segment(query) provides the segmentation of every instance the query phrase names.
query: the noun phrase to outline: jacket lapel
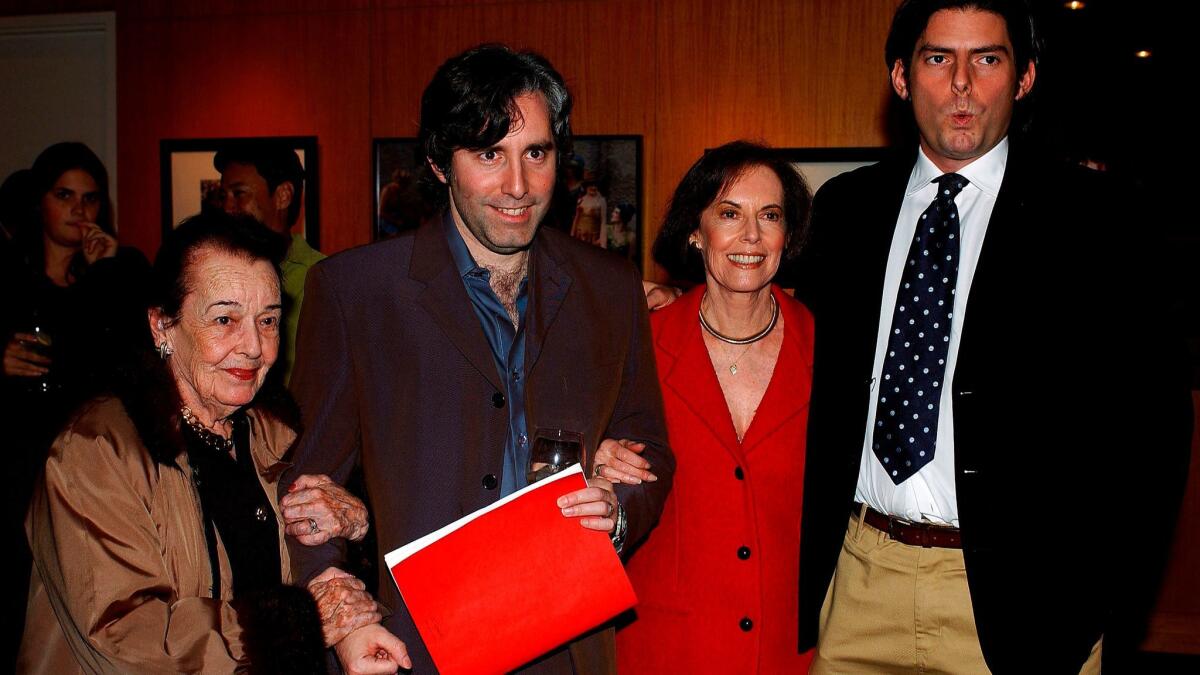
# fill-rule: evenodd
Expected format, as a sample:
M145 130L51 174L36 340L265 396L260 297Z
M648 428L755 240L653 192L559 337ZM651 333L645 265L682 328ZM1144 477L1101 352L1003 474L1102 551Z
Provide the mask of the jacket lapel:
M677 301L684 304L674 320L665 325L656 339L659 349L671 355L673 359L663 381L721 443L729 453L740 461L743 455L725 399L703 340L697 317L704 289L702 284Z
M409 277L426 286L418 298L419 304L428 312L449 340L476 369L498 390L503 391L492 354L479 321L472 308L461 278L455 267L444 234L441 219L422 225L415 236Z
M1027 222L1020 216L1025 207L1022 195L1027 192L1022 184L1023 178L1029 174L1029 168L1021 165L1022 156L1018 154L1014 143L1011 148L1003 180L990 218L973 279L967 306L968 315L974 315L978 309L993 306L988 297L997 290L997 284L1004 284L1011 273L1012 260L1022 260L1025 256L1019 255L1023 237L1028 237L1017 224Z
M780 426L807 409L811 388L811 360L812 346L802 328L803 317L790 300L777 286L773 291L780 306L784 321L784 340L770 381L741 445L741 451L748 454L757 444L771 436Z
M253 441L251 445L252 458L260 475L268 482L275 482L283 471L291 467L290 453L297 436L296 432L283 423L252 408L248 413Z
M526 316L525 341L526 358L525 373L531 372L539 357L548 332L555 319L573 281L572 277L556 258L557 251L552 248L550 238L545 236L540 231L530 252L529 277L529 305Z

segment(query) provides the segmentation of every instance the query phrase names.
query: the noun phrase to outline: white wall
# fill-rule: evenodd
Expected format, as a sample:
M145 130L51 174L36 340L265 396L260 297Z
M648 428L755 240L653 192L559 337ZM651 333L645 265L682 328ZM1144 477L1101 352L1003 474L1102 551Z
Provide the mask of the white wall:
M116 100L116 21L114 12L0 18L0 181L17 169L29 167L39 152L52 143L68 140L85 142L104 162L110 174L110 192L115 201L117 193Z

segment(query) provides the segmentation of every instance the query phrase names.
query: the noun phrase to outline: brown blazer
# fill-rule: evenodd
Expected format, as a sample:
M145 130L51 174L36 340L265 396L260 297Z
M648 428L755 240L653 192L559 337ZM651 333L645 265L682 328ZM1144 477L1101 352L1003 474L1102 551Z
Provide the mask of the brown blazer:
M361 464L381 555L497 500L508 420L503 392L491 352L451 256L440 220L395 239L348 251L321 262L309 272L291 386L301 408L306 431L297 445L294 473L324 473L343 483L356 464ZM657 521L670 486L674 463L667 441L645 303L638 273L626 260L542 227L531 248L525 346L525 408L528 429L555 427L582 431L589 451L605 438L642 440L659 481L638 486L618 486L617 493L628 514L630 545L643 538ZM417 672L433 672L432 662L381 559L379 600L393 612L384 625L406 642ZM335 543L317 547L292 546L296 577L301 583L342 560L342 551ZM565 649L539 664L552 672L571 672Z
M233 594L227 556L218 541L223 601L213 599L211 569L198 493L193 486L186 453L179 454L176 467L155 462L118 398L101 398L87 405L55 440L34 494L27 522L34 562L25 634L17 667L19 673L94 673L231 672L246 665L241 628L229 600ZM285 454L295 437L293 430L251 408L252 452L262 485L276 510L285 583L290 578L281 518L274 497Z

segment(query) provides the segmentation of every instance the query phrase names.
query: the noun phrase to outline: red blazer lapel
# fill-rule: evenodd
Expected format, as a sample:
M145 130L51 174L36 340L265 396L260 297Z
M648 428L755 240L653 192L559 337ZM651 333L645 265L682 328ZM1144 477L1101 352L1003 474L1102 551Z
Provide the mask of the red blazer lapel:
M748 452L793 417L807 409L811 388L813 321L810 313L777 286L773 286L772 290L779 304L784 323L784 341L770 382L741 445L742 452Z
M661 380L703 423L717 440L740 462L743 455L724 396L717 379L701 333L697 315L704 290L703 286L698 286L677 300L675 311L656 322L656 349L671 360L669 364L660 359L659 363Z

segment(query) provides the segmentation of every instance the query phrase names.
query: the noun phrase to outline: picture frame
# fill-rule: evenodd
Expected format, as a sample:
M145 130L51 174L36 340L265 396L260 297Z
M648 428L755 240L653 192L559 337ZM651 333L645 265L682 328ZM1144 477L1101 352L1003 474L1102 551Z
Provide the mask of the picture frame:
M643 144L641 135L574 135L570 155L562 158L553 203L543 226L555 228L627 257L641 269L643 239L641 224L643 211ZM415 138L378 138L373 141L373 240L387 239L435 217L421 192L420 183L424 161ZM581 202L588 193L585 184L595 184L593 192L581 207Z
M776 150L779 156L790 162L805 178L809 188L813 194L829 179L840 174L881 161L889 150L885 147L822 147L820 148L781 148Z
M404 231L415 228L437 215L421 189L420 182L423 171L423 157L419 154L417 139L409 137L374 138L372 158L373 181L372 242L394 237Z
M644 245L643 140L642 135L575 135L570 156L563 158L555 201L555 225L575 237L614 252L630 260L640 270L642 266L642 250ZM596 223L597 210L601 216Z
M162 222L164 235L174 229L184 218L197 214L205 208L219 208L219 190L220 174L213 165L213 160L219 149L234 144L266 139L285 142L296 150L305 172L303 203L297 230L314 249L320 249L319 203L319 158L317 136L286 136L282 137L257 137L178 139L164 139L160 141L160 171Z

